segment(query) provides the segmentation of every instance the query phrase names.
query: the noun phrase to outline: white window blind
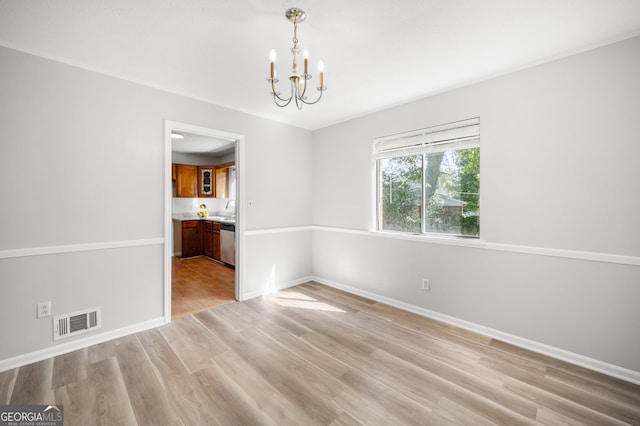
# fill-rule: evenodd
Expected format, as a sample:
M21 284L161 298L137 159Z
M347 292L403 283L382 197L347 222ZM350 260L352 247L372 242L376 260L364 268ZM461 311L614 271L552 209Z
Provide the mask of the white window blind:
M373 159L380 159L440 152L466 148L479 147L479 118L474 118L437 126L400 134L374 139L373 150Z

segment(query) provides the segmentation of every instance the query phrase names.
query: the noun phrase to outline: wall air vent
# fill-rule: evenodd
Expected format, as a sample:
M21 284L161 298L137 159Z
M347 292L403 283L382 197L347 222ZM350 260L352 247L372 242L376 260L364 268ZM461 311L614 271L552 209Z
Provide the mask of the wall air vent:
M86 310L75 312L70 314L66 314L53 317L53 325L54 341L97 329L101 328L101 307L97 307Z

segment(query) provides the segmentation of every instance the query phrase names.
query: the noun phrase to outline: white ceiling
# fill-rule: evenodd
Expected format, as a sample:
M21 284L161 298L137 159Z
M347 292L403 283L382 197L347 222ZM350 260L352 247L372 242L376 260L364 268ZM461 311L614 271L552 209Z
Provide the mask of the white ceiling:
M235 152L235 140L217 138L180 131L172 131L172 134L176 134L183 137L180 139L172 137L172 152L186 153L203 154L220 156Z
M601 45L640 34L640 0L297 0L47 0L0 0L0 44L185 95L227 107L309 129L316 129L354 117ZM321 102L299 111L292 106L282 109L273 104L266 81L269 71L268 54L273 47L278 53L277 71L281 77L286 75L293 27L283 16L288 7L299 7L307 11L307 20L298 27L299 45L310 49L313 81L317 83L316 62L321 58L325 64L325 84L328 88Z

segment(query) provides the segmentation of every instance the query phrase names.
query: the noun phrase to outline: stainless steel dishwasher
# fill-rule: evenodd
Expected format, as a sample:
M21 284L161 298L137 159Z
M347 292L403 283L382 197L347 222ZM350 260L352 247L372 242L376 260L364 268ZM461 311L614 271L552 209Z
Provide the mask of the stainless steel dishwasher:
M235 224L220 223L220 235L221 257L221 261L225 263L230 265L235 266Z

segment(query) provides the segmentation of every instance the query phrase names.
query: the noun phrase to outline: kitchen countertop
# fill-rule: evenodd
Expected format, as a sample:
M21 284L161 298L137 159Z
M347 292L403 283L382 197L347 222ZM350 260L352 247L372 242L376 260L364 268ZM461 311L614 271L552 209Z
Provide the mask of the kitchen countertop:
M172 215L172 219L180 221L195 220L202 220L211 221L229 224L235 224L236 222L235 217L224 216L212 214L206 217L200 217L195 213L176 213Z

